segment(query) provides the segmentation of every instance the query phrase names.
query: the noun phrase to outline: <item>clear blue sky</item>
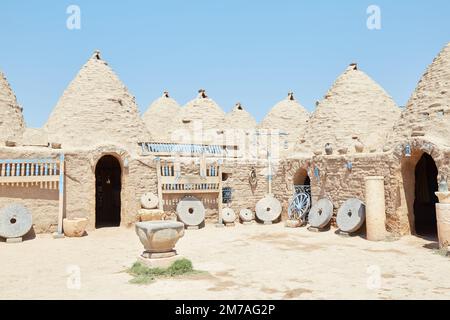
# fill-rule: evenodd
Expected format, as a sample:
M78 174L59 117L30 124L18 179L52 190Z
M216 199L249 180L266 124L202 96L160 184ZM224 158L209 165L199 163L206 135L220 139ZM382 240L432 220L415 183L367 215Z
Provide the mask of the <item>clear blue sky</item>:
M39 127L43 125L63 91L95 49L100 49L103 55L135 97L142 113L166 88L181 105L195 97L199 88L205 88L210 96L227 112L238 100L259 120L292 89L306 109L313 110L315 101L321 98L334 81L350 62L356 61L362 69L383 86L394 98L399 105L404 105L427 66L446 43L450 41L450 0L344 0L289 1L237 0L174 0L156 1L44 0L38 1L0 0L0 69L5 72L24 110L26 120L29 127ZM382 29L378 31L366 29L367 7L376 3L381 9ZM66 9L72 3L81 7L81 30L67 30L66 25Z

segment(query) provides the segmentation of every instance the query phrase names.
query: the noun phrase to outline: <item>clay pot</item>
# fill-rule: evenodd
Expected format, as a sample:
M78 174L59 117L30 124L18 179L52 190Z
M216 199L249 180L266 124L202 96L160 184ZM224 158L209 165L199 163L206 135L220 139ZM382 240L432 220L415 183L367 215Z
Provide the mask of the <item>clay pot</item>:
M439 203L444 204L450 204L450 192L436 192L435 194L439 199Z
M87 226L88 222L88 218L83 218L67 219L67 218L63 220L63 228L65 236L70 237L81 237L85 234L85 230Z
M165 253L174 251L174 247L179 239L184 236L184 224L176 221L153 221L149 222L140 222L136 223L135 228L137 234L147 253Z
M359 141L356 141L354 147L355 147L355 151L358 153L363 153L364 149L364 145L361 141L357 140Z

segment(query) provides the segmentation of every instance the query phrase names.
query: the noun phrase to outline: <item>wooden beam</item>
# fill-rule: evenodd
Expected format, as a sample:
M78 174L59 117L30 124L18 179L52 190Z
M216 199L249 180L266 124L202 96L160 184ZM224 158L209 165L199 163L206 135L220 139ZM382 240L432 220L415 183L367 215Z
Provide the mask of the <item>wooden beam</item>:
M60 178L58 175L56 176L14 176L0 177L0 184L7 184L18 183L16 184L22 183L43 182L51 182L55 181L58 182Z
M65 167L65 158L64 154L61 154L60 157L59 188L59 204L58 225L58 234L61 235L63 234L63 229L64 207L64 189Z
M179 180L176 180L175 176L164 176L160 177L160 180L162 184L210 184L219 183L218 177L217 176L202 178L200 176L196 175L197 176L182 176L177 179Z
M222 172L222 166L223 165L219 164L218 172L219 178L219 186L218 205L218 222L219 224L223 224L222 214L223 206L223 193Z
M165 194L210 194L219 193L221 192L217 189L213 189L209 190L163 190L162 193Z
M157 170L158 190L158 209L160 210L164 210L163 207L164 207L163 198L162 184L161 169L161 161L158 157L157 162L156 168Z

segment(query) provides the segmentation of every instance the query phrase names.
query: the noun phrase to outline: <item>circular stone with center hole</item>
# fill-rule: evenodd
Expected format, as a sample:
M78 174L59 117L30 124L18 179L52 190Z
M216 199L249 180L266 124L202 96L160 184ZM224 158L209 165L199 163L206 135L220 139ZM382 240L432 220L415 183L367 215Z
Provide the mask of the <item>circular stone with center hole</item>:
M181 221L187 226L198 226L204 221L205 217L205 209L202 202L198 199L194 197L186 197L178 203L177 208L177 214Z
M261 221L266 222L272 222L279 218L280 214L281 216L282 207L280 202L272 196L269 195L259 201L256 205L256 215Z
M22 205L18 204L12 204L0 210L0 237L7 238L19 238L24 236L31 230L32 226L32 215L27 208Z
M338 212L336 221L338 226L341 231L348 233L353 233L357 231L361 228L365 221L365 207L364 203L360 200L355 198L353 198L346 201L341 207Z
M249 222L253 221L253 212L249 209L241 209L239 215L243 222Z
M142 208L147 209L154 209L158 206L159 200L157 196L153 193L149 192L147 193L145 193L142 195L140 200Z
M311 227L316 228L320 228L318 229L325 228L329 224L332 218L333 214L333 206L332 202L328 199L321 199L312 207L309 213L308 220Z
M229 208L224 208L222 211L222 218L225 223L234 223L236 219L236 215L233 209Z

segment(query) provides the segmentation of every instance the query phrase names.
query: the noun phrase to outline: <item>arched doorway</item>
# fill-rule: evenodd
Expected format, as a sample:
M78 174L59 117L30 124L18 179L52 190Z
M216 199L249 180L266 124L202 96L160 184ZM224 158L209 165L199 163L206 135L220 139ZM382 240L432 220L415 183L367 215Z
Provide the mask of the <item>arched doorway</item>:
M437 231L436 210L435 206L438 200L434 192L438 191L438 183L437 179L438 175L438 169L432 157L428 154L424 153L418 162L415 168L415 187L414 210L414 222L416 234L420 236L435 237L437 236Z
M296 172L294 176L293 181L294 186L310 186L310 179L306 170L302 168Z
M121 218L121 167L119 161L114 156L108 155L102 157L98 162L95 170L96 182L96 228L120 226Z
M311 207L311 183L310 179L306 170L301 167L295 174L293 178L293 182L294 192L293 197L289 204L288 208L288 212L289 218L295 217L303 219L306 219L307 216Z

